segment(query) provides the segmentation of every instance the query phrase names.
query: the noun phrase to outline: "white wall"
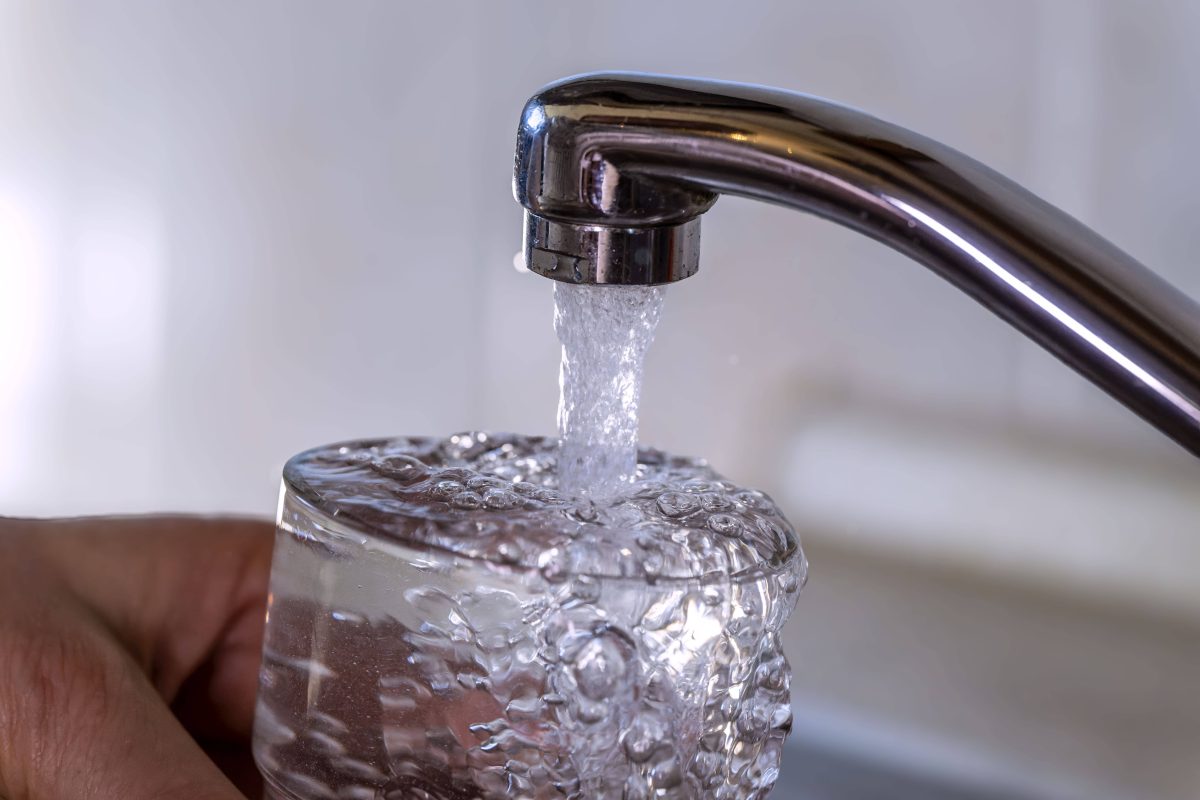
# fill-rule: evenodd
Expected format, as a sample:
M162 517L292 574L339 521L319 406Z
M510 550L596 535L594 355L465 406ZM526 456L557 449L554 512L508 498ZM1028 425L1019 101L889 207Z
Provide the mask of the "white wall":
M1200 5L1183 2L962 2L563 3L75 2L0 0L0 510L17 515L168 509L270 513L280 464L295 450L342 437L476 427L548 433L553 428L557 348L550 325L550 285L512 270L521 218L509 190L516 113L539 84L579 70L618 68L688 73L786 86L853 104L962 148L1064 207L1195 295L1200 293L1197 167ZM1028 541L1070 541L1036 551L1041 578L1104 592L1118 571L1132 600L1200 609L1200 592L1180 578L1180 563L1196 563L1196 464L950 287L882 247L821 221L726 198L705 218L702 274L671 290L644 397L644 440L708 457L730 474L781 493L799 527L827 536L1013 574ZM1005 475L1083 461L1069 480L1028 481L1000 493L1011 506L996 525L986 491L972 484L945 513L929 514L930 497L894 492L895 471L855 469L850 447L863 464L908 464L915 435L930 490L965 471L1005 486ZM1138 530L1116 524L1092 539L1078 526L1111 517L1104 504L1120 503ZM1074 503L1094 508L1079 521L1060 511ZM1139 515L1130 502L1174 511ZM881 431L842 442L838 431ZM814 473L844 489L826 492Z

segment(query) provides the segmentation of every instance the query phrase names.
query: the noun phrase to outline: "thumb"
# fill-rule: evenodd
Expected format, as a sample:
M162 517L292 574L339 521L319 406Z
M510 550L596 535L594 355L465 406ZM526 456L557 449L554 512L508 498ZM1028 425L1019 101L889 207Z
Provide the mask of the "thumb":
M127 800L245 800L176 720L142 670L97 621L59 607L32 623L0 625L0 684L0 796L37 800L123 798Z

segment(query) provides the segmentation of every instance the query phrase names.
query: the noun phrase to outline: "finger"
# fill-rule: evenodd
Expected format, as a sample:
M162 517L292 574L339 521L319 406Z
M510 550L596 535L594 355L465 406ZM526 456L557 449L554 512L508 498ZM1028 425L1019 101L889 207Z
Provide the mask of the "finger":
M265 623L266 574L263 570L261 591L250 592L251 597L230 620L211 653L184 682L171 702L172 708L188 730L196 737L214 742L248 742L252 727Z
M176 720L137 664L98 622L76 614L69 606L50 609L37 621L9 623L0 633L4 652L0 653L0 795L45 800L53 798L153 800L169 797L184 800L243 800L242 796Z
M198 725L198 734L218 738L250 736L273 538L271 525L260 521L185 517L143 517L76 520L50 523L54 530L37 537L47 557L87 606L93 608L143 668L166 702L175 704L188 725Z

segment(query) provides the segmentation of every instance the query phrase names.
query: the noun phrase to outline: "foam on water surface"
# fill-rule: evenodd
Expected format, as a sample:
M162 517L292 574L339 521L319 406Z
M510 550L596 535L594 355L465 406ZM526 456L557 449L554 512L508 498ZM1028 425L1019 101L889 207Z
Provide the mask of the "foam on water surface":
M606 499L574 498L561 491L556 467L560 462L558 441L548 438L466 431L444 439L417 437L364 441L313 449L297 456L286 465L284 476L300 497L327 514L397 541L433 546L465 557L529 568L559 569L578 575L679 578L747 576L793 567L800 548L794 531L767 494L740 486L719 475L703 460L671 456L653 449L634 450L635 463L621 496Z

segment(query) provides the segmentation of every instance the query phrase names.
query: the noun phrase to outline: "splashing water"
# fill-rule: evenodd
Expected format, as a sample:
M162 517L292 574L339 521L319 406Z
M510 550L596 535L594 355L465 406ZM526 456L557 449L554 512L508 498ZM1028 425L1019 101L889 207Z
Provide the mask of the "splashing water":
M414 438L341 443L302 453L285 467L286 494L280 508L255 736L255 756L267 779L269 800L765 800L776 780L790 723L790 670L778 634L803 584L804 562L796 535L768 496L725 479L702 461L641 449L636 478L617 499L566 498L554 488L557 440L466 431L446 439Z
M558 426L561 441L558 468L559 488L575 496L608 497L619 493L632 482L637 467L638 411L644 358L658 324L663 303L662 287L589 286L555 283L554 327L562 345Z

